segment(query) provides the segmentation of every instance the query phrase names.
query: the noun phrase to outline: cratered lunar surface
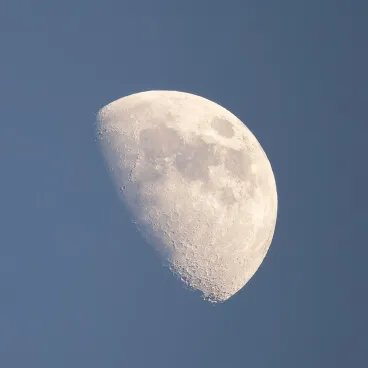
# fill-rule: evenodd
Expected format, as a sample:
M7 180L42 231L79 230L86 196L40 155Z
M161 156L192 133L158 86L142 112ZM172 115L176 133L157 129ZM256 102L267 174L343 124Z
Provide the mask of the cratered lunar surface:
M241 121L226 109L211 101L193 94L173 91L148 91L131 95L112 102L99 111L97 121L98 135L104 156L111 171L120 196L134 222L149 244L155 248L174 273L187 285L202 292L205 299L215 302L225 301L243 287L259 268L268 250L274 233L277 214L277 195L275 179L269 160L255 137Z

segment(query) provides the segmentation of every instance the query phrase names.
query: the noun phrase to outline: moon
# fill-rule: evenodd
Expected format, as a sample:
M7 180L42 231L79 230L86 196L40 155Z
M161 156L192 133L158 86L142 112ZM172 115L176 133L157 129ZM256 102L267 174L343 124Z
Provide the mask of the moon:
M223 302L239 291L253 276L263 261L270 246L275 229L278 203L276 185L271 165L263 149L251 131L233 114L216 103L197 95L174 91L146 91L123 97L105 106L97 113L97 131L101 149L111 173L120 197L137 227L148 243L156 249L164 262L189 288L200 291L204 299L213 302Z

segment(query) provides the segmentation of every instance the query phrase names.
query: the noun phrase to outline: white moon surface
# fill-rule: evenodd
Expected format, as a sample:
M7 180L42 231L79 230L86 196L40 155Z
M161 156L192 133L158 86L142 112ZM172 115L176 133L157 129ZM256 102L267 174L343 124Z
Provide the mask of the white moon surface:
M261 264L269 248L274 233L277 215L277 195L275 179L270 163L260 144L251 132L237 117L216 103L193 94L174 91L148 91L131 95L112 102L99 111L97 122L98 134L103 154L111 171L121 199L131 215L134 222L149 244L155 248L174 273L187 285L202 292L204 298L213 302L223 302L237 292L250 280Z

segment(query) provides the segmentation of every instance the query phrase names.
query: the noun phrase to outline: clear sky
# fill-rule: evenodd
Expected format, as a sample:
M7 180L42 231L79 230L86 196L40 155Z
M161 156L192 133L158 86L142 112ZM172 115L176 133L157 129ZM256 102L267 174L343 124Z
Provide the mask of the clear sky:
M367 235L367 124L368 6L366 1L313 0L236 0L52 1L4 1L0 4L0 223L0 366L6 368L149 368L261 368L362 367L367 365L368 300ZM197 294L186 291L127 223L127 217L117 197L95 140L93 124L98 110L111 101L131 93L153 89L173 89L197 94L219 103L237 115L255 133L271 161L278 185L279 213L274 241L262 266L246 287L224 304L213 306L200 300Z

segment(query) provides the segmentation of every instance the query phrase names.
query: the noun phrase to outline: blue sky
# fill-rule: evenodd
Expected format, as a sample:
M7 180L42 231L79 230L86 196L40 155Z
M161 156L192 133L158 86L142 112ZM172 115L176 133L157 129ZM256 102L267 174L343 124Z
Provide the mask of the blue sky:
M367 183L366 145L367 125L367 5L365 1L310 0L206 1L68 1L12 1L0 4L0 154L1 179L0 204L0 366L8 368L114 367L259 368L357 367L366 365L367 297ZM275 237L263 265L245 288L225 303L215 307L198 299L198 295L185 290L160 263L152 250L140 240L118 200L97 146L93 125L98 109L119 97L149 89L173 89L197 94L215 101L233 112L254 132L270 158L278 184L279 214Z

